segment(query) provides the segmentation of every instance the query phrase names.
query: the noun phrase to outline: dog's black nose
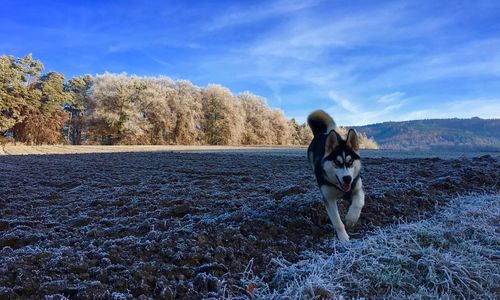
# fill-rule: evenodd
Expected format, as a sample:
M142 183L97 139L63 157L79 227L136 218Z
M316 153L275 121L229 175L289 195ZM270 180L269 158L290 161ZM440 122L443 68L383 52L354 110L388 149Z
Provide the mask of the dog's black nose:
M349 184L351 183L352 177L350 176L343 176L342 178L344 183Z

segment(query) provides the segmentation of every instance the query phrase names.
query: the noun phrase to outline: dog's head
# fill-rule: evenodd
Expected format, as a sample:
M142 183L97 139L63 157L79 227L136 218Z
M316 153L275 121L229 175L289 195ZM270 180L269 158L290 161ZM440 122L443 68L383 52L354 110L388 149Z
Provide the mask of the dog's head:
M326 139L325 146L325 152L323 160L323 168L330 182L336 184L342 191L347 192L351 191L353 181L359 174L361 167L360 157L358 153L359 149L359 141L358 136L355 130L349 129L346 140L345 140L334 130L330 131Z

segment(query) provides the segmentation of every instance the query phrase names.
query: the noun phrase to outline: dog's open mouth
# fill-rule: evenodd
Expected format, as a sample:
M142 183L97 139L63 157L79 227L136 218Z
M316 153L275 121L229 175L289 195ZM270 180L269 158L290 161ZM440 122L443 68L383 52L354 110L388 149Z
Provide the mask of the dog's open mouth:
M344 184L340 184L340 186L341 190L345 192L349 192L351 188L351 184L349 183L342 183Z

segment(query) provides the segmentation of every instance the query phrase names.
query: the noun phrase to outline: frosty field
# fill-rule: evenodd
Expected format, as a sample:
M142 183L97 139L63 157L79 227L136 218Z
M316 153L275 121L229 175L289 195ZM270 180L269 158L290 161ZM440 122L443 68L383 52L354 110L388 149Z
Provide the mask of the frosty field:
M157 298L250 297L258 298L360 296L416 296L419 292L417 285L436 279L436 294L432 294L433 285L421 295L483 296L492 297L499 292L498 280L499 232L498 216L500 165L497 156L441 158L393 158L373 157L364 159L363 181L365 185L366 203L359 224L348 232L354 241L349 245L338 244L322 203L314 178L305 159L304 150L240 149L229 151L177 151L169 152L96 153L0 156L0 298L59 299L56 295L84 299L119 299L143 297ZM404 278L405 285L393 290L374 279L360 276L356 272L371 262L373 266L388 267L382 272L375 268L372 273L396 274L390 267L395 262L404 267L413 262L381 246L393 245L391 238L409 240L415 237L416 243L400 243L414 250L427 241L438 250L423 258L449 255L460 262L462 258L477 257L482 266L480 271L466 265L422 261L427 266L437 266L435 275L420 269ZM452 220L460 220L460 208L441 216L442 211L450 211L449 204L457 206L462 202L471 204L465 210L471 220L483 220L487 225L484 229L465 220L457 225ZM485 247L467 248L461 241L470 237ZM419 239L411 224L420 224L429 235ZM352 278L334 267L341 257ZM443 228L459 228L467 229L455 237ZM449 239L449 243L433 243L433 227L440 241ZM477 196L455 199L472 192L487 196ZM349 203L344 200L340 204L342 216ZM443 287L438 280L447 273L449 277ZM468 256L459 256L464 249L472 249ZM387 253L387 260L380 260L381 253ZM461 287L460 293L448 292ZM361 249L357 257L353 249ZM494 236L487 240L488 231Z

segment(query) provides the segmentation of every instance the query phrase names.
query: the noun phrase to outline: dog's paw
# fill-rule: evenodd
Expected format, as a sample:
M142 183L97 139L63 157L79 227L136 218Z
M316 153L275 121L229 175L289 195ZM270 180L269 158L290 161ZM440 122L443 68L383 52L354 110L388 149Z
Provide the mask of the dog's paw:
M347 228L351 228L356 225L357 221L357 219L350 219L346 218L345 223L345 224Z
M349 241L349 234L348 236L347 232L343 231L344 232L340 231L342 232L337 232L337 237L338 235L339 240L344 241Z
M354 226L357 222L359 218L359 214L354 213L350 212L348 212L345 218L345 224L347 228L350 228Z

